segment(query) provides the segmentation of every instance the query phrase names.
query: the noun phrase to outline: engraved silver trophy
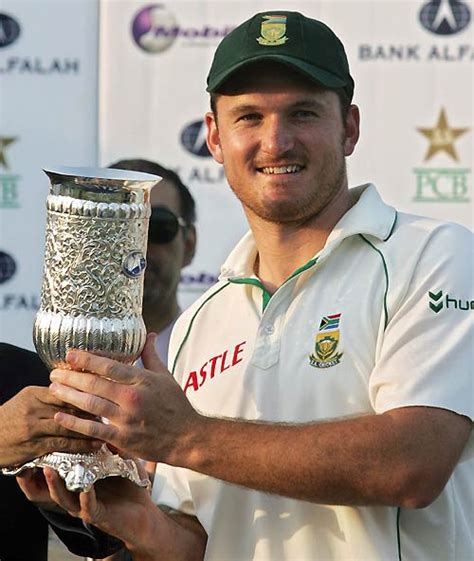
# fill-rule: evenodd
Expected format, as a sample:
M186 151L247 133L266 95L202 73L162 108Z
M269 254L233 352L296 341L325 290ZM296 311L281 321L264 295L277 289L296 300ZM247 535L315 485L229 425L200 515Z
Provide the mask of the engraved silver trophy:
M110 169L57 167L59 168L44 170L51 182L47 203L47 217L43 283L41 297L41 306L34 325L33 340L39 356L50 369L68 367L65 359L68 349L83 349L130 364L138 358L145 343L146 331L141 314L149 216L151 212L150 191L162 178L150 174ZM148 485L150 481L141 479L135 461L113 454L105 444L98 452L88 454L50 453L16 468L2 469L3 473L15 475L25 469L35 467L51 467L59 473L70 491L88 491L98 479L113 476L123 476L142 486Z

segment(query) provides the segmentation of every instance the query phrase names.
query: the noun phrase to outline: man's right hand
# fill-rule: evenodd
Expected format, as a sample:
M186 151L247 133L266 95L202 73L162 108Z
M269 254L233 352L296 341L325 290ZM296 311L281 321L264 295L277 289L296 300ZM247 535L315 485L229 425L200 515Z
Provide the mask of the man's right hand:
M59 411L69 407L63 402L52 396L48 389L43 387L30 386L25 388L0 407L0 467L10 467L22 464L30 460L48 453L55 452L85 453L100 448L100 443L66 429L54 422L53 417Z

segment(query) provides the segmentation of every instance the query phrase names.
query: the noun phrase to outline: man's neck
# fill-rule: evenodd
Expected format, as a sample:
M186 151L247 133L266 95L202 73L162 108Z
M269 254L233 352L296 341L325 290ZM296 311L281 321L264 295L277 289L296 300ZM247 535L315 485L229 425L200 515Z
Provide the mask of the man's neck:
M166 307L161 303L157 305L149 304L144 304L143 309L143 318L148 332L153 332L158 334L161 332L174 321L179 314L179 308L176 297L172 302L173 303L166 302Z
M265 221L257 217L248 215L249 222L257 245L258 255L255 267L255 272L265 287L270 293L274 293L295 271L306 263L325 246L328 237L336 224L355 202L350 200L349 192L345 190L338 194L331 204L317 215L301 224L281 224Z

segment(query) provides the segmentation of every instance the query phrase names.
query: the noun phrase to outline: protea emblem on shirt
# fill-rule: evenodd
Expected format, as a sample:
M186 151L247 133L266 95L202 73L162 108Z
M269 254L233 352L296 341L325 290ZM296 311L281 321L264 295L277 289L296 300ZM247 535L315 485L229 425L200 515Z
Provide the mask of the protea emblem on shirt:
M342 352L337 352L340 336L339 325L341 314L337 314L325 316L321 319L319 329L315 338L315 352L309 356L310 365L317 368L329 368L339 363L343 354Z
M286 30L286 23L287 17L280 15L268 15L263 17L260 30L261 36L257 40L260 45L267 46L275 46L284 44L289 39L285 36Z

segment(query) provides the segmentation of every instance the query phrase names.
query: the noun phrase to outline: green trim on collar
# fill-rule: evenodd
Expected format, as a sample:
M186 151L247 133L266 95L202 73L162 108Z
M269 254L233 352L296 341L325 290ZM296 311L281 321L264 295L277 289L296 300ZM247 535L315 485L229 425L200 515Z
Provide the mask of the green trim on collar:
M241 278L229 279L229 282L236 284L244 284L256 286L262 290L262 311L264 311L270 300L272 295L269 293L259 279L253 278Z
M317 257L316 257L307 262L306 264L299 268L295 270L285 282L286 282L291 279L315 265L318 259Z
M256 286L262 290L262 311L265 310L272 296L267 290L264 286L259 279L250 277L245 277L243 278L237 278L229 279L229 283L240 284L244 284ZM304 265L294 271L284 282L282 286L287 282L313 266L317 263L318 258L313 258Z

